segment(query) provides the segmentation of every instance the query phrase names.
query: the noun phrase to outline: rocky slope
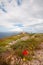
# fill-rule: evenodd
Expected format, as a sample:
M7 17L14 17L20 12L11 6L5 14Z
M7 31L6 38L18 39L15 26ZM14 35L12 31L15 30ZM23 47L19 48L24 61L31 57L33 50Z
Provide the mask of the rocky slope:
M0 60L1 58L0 63L2 65L43 65L43 42L40 43L38 47L40 48L36 49L33 51L35 53L32 55L32 59L30 60L22 60L24 59L19 56L16 55L18 54L14 54L14 52L15 50L9 47L12 46L14 44L15 44L20 41L20 40L25 41L30 38L29 37L30 36L23 36L25 37L20 37L22 38L15 40L17 41L12 41L11 44L10 42L8 46L5 46L9 49L8 50L1 54L0 55ZM33 36L31 38L35 38Z

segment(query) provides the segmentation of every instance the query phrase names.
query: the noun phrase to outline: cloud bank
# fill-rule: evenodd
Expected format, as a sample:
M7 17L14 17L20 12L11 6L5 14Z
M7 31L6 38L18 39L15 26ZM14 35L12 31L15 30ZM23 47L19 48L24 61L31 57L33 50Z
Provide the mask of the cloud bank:
M0 1L0 32L6 32L11 31L9 32L13 31L11 32L16 31L22 31L31 32L36 33L34 32L39 33L43 33L43 0L3 0L5 1L1 0ZM6 31L6 29L7 29L7 30Z

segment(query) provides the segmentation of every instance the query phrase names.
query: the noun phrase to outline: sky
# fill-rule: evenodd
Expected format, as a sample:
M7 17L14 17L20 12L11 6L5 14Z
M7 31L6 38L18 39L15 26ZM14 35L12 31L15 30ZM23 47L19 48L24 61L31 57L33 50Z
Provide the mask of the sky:
M0 32L16 32L14 31L19 32L24 32L22 31L28 32L39 33L43 33L43 0L0 0Z

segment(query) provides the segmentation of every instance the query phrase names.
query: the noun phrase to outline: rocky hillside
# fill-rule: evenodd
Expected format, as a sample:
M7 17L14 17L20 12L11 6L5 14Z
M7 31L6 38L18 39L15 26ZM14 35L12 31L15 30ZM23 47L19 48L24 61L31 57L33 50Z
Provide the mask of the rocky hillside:
M0 64L3 65L43 65L43 34L31 34L25 33L21 33L15 36L13 36L6 38L0 40Z

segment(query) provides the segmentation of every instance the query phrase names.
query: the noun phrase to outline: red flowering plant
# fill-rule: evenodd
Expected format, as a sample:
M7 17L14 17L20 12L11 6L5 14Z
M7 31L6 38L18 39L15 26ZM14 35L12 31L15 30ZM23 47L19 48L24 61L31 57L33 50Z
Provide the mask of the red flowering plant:
M22 54L23 56L23 61L27 60L28 54L29 56L29 51L27 50L23 50Z
M27 56L29 53L29 51L27 50L25 50L22 52L23 56Z

